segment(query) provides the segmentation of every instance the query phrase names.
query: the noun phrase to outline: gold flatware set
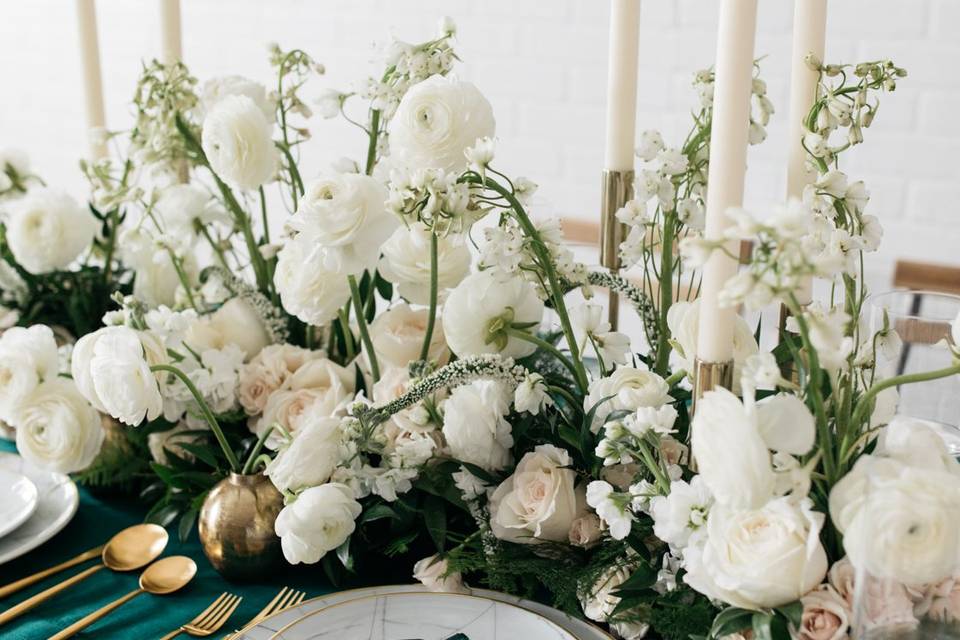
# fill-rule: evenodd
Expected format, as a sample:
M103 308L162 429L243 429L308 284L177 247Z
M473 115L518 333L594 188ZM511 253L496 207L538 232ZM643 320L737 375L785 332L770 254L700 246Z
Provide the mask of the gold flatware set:
M185 556L169 556L158 560L168 542L168 534L164 528L153 524L139 524L120 531L105 544L82 553L64 562L1 587L0 598L5 598L48 577L92 559L99 557L100 562L0 613L0 627L104 568L119 572L129 572L145 568L139 577L139 587L84 617L52 636L47 640L66 640L141 594L165 595L175 592L188 584L196 574L197 568L193 560ZM240 604L242 597L224 592L195 617L160 639L168 640L182 633L197 637L209 636L221 629ZM305 593L284 587L246 626L260 621L269 615L299 604L305 597ZM240 634L237 630L225 637L231 640Z

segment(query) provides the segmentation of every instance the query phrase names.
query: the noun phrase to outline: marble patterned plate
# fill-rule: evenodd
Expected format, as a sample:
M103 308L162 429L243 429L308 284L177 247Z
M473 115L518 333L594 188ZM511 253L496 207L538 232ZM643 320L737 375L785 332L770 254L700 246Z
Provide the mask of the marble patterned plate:
M446 640L455 638L467 640L507 640L513 638L536 638L540 640L577 640L573 635L540 615L512 604L464 594L448 593L413 592L388 594L356 598L315 611L291 623L273 636L279 640L396 640L414 638L421 640Z
M296 607L282 611L242 630L235 640L270 640L277 636L278 631L304 617L327 607L359 598L396 593L429 593L422 585L417 584L368 587L332 593L305 601ZM471 594L478 597L508 603L538 614L558 625L579 640L613 640L611 636L598 627L543 604L500 592L481 589L472 589Z
M38 498L38 491L33 482L21 473L12 470L0 468L0 538L17 528L31 516L37 508Z
M37 547L51 538L68 524L75 514L79 503L79 496L77 488L73 481L66 475L40 469L29 464L16 454L0 452L0 468L22 474L32 481L38 492L38 501L36 510L29 519L16 529L0 539L0 564L18 557Z

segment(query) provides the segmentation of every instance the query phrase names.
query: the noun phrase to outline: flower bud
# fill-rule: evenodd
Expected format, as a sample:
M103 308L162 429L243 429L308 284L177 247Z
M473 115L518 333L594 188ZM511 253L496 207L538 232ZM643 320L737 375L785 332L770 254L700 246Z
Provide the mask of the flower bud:
M840 74L842 69L841 65L835 64L829 64L824 67L824 73L829 77L834 77Z
M808 68L815 71L820 71L822 67L822 63L819 57L811 52L805 56L804 61Z

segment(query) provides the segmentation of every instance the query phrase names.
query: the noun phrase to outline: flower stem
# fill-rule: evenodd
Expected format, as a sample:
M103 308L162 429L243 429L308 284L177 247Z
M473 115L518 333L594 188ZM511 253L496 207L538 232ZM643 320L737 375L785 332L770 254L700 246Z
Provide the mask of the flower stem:
M381 113L380 110L374 109L371 113L369 132L369 138L365 170L365 175L371 175L376 164L377 146Z
M155 372L162 371L170 373L177 377L188 389L197 403L204 418L210 427L222 449L233 473L240 471L240 464L234 452L230 447L222 430L215 416L196 387L186 374L175 366L163 364L150 366L151 371Z
M673 269L674 263L673 246L676 224L676 214L667 212L664 216L664 224L662 235L660 290L660 302L658 312L658 332L654 366L653 368L656 373L662 376L668 371L670 349L668 341L670 336L667 324L667 317L673 301Z
M370 365L372 379L375 385L380 380L380 372L376 355L364 315L363 303L355 276L351 274L348 277L354 308L357 319L358 327L362 343L367 353Z
M436 319L438 292L438 238L435 230L431 232L430 257L430 290L428 320L420 355L420 360L425 361L428 359Z
M352 361L355 355L354 342L352 331L350 328L349 321L348 307L338 310L338 318L344 339L344 346L346 350L346 358L347 362Z
M270 425L259 437L242 468L241 475L248 475L252 473L255 462L261 451L267 438L271 435L274 430L274 425Z
M873 400L878 394L886 389L902 385L935 380L960 373L960 362L956 362L953 366L931 371L912 374L906 374L886 379L876 384L868 390L864 394L858 401L851 420L851 426L857 426L866 420L866 414Z
M683 369L680 369L669 376L665 381L669 388L676 384L683 379L687 375L687 371Z
M553 345L535 335L523 330L510 328L504 329L508 335L535 345L557 358L573 375L576 380L577 372L574 363Z

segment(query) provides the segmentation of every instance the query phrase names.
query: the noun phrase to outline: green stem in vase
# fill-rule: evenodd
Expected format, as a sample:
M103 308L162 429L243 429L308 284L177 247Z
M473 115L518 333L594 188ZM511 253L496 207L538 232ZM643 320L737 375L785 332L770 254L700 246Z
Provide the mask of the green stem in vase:
M365 166L365 175L371 175L376 164L377 152L377 147L379 132L381 114L380 110L374 109L371 113L369 133L369 138L367 154Z
M656 352L656 358L653 371L662 376L666 374L669 364L670 347L668 341L670 336L667 324L667 317L673 301L673 270L674 264L673 243L676 227L676 214L672 212L664 213L664 224L662 234L662 240L660 290L660 298Z
M907 384L930 381L954 375L960 374L960 362L956 362L953 366L931 371L912 374L906 374L886 379L876 384L864 393L857 403L850 423L855 426L864 423L868 419L867 412L872 408L872 402L879 393L889 388Z
M364 315L363 302L356 279L354 275L349 275L348 279L359 331L362 343L367 354L370 365L372 379L375 385L380 379L380 372L376 355Z
M427 361L435 325L436 319L438 296L438 238L436 232L432 230L431 234L430 255L430 287L429 308L427 326L420 355L420 360Z
M241 472L242 475L248 475L252 473L256 460L260 453L266 441L273 431L274 431L275 425L270 425L258 438L245 463Z

